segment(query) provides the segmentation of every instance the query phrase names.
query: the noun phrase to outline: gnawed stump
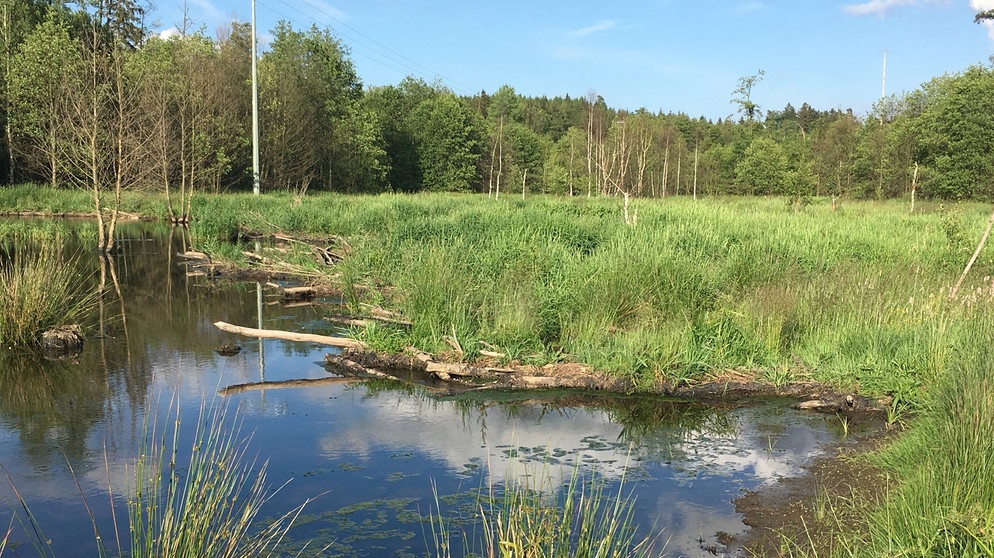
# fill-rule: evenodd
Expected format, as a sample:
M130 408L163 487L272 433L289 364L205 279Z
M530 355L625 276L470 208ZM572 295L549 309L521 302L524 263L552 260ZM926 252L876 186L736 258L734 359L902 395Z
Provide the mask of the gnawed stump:
M42 333L41 340L42 346L49 358L62 359L72 359L78 357L82 352L85 335L81 326L74 324L72 325L66 325L56 326Z

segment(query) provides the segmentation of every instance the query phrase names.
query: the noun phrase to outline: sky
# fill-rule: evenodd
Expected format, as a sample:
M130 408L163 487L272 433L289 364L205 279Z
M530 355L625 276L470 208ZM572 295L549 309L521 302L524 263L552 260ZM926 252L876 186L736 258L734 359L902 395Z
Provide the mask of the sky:
M887 94L913 91L936 76L959 72L975 64L989 65L994 51L994 26L973 23L977 10L994 9L994 0L598 0L506 0L483 2L472 0L256 0L257 27L263 49L278 20L288 21L295 29L328 28L348 49L364 86L397 85L406 75L441 82L460 95L471 95L509 85L520 95L586 97L592 92L603 97L610 108L681 113L715 119L737 115L732 100L740 79L763 72L750 97L764 112L807 103L818 110L851 109L858 115L868 114L884 88ZM211 35L232 20L249 22L252 0L158 0L153 18L161 32L181 22L184 6L192 21Z

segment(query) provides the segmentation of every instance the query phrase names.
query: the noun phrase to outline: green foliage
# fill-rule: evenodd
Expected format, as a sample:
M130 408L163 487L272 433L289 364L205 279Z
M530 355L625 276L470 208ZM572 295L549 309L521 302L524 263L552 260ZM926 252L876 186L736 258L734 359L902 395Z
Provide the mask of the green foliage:
M443 94L425 100L416 106L408 117L406 123L416 148L423 181L423 189L430 191L450 191L461 192L470 191L478 182L477 170L481 154L482 144L481 124L478 116L452 94Z
M894 555L915 556L994 556L994 515L994 488L989 480L994 472L994 440L987 434L994 426L994 382L990 366L991 352L988 344L979 341L992 334L990 318L975 322L975 338L978 343L971 352L957 359L939 381L929 409L900 440L880 455L880 462L902 481L871 519L869 536L854 547L853 555L864 556Z
M990 185L994 180L994 165L989 154L994 150L994 98L989 94L994 87L994 70L979 66L974 66L961 73L935 78L916 94L915 107L918 113L913 116L913 127L917 137L917 158L929 171L930 178L928 186L929 195L949 199L972 199L993 197Z
M780 144L768 138L761 137L754 140L745 151L744 155L735 168L737 180L742 193L751 195L782 194L787 190L788 174L788 160Z
M289 23L281 22L276 29L272 46L260 62L260 102L267 129L261 148L263 154L264 182L271 187L303 191L313 184L316 188L350 192L375 192L384 189L386 176L381 134L372 117L361 105L362 86L345 47L327 31L313 26L306 32L295 31Z
M605 198L562 200L538 197L499 203L482 196L422 195L366 198L326 195L309 197L306 203L294 206L289 196L203 196L194 233L228 239L244 225L257 230L345 235L354 249L339 270L348 283L364 284L383 294L373 302L400 311L414 323L410 330L378 329L367 334L372 342L391 347L413 345L428 351L448 350L441 337L454 333L470 354L484 340L511 359L541 364L566 358L606 371L638 377L640 389L651 389L657 379L696 378L725 369L795 370L800 361L815 379L870 393L920 401L921 386L937 376L970 338L970 315L986 307L979 302L946 304L943 293L961 268L963 256L950 251L940 213L928 206L910 216L903 204L847 203L845 212L832 212L827 199L813 199L803 212L783 211L783 201L755 199L705 200L673 199L640 205L639 227L625 227L616 200ZM963 206L961 219L970 230L981 227L986 215ZM983 257L976 272L981 277L994 271Z

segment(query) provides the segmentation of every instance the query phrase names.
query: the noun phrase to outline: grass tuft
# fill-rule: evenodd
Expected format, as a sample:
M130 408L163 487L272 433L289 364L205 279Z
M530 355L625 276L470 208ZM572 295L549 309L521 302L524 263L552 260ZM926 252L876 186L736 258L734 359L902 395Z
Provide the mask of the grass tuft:
M87 288L84 279L77 270L75 256L66 257L58 240L46 239L34 246L22 244L22 248L5 259L6 252L0 252L0 284L5 285L0 291L0 343L4 346L40 346L40 333L53 326L74 324L93 308L98 296L96 292Z
M540 472L535 471L507 481L498 495L493 488L489 497L482 497L478 503L477 521L478 531L463 540L463 555L484 556L490 558L554 558L558 557L603 558L661 556L663 551L654 547L655 540L648 536L638 539L633 521L634 496L623 496L624 478L620 482L616 493L607 491L607 482L594 476L586 478L577 465L565 487L558 491L547 470ZM440 514L429 518L436 557L447 558L453 557L451 526ZM436 508L442 509L436 492Z

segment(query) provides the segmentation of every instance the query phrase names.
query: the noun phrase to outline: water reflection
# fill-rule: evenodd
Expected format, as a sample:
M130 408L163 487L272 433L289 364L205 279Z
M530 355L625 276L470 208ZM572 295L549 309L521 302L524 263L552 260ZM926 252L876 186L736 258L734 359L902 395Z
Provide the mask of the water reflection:
M92 530L79 496L80 489L93 502L107 502L107 485L112 485L119 507L130 484L129 469L146 415L163 419L170 403L185 409L181 435L191 433L200 404L237 406L243 431L252 437L250 453L270 460L270 479L275 485L294 479L269 506L273 516L321 493L292 535L296 542L311 538L334 543L333 551L350 556L423 555L428 549L420 517L434 507L433 484L447 513L463 513L473 498L519 475L541 471L559 486L577 466L615 484L624 474L637 493L637 522L662 534L670 556L712 556L700 547L717 544L717 532L737 533L745 530L730 502L744 491L783 476L793 476L822 445L835 437L823 418L786 410L779 404L711 407L647 397L598 397L570 392L465 394L436 400L418 387L386 381L246 392L223 399L215 395L219 387L252 381L327 377L322 358L328 348L309 343L239 339L215 329L213 322L333 333L316 308L274 305L262 284L225 284L188 274L172 255L191 247L183 230L161 228L127 230L122 253L103 258L91 253L85 259L104 301L89 326L92 333L78 364L45 362L31 355L3 354L0 360L0 459L53 537L59 558L93 555ZM213 348L235 341L243 347L236 356L222 357ZM102 531L112 531L107 506L95 506ZM67 460L77 472L80 488L68 472ZM9 490L0 487L0 494L10 500Z

